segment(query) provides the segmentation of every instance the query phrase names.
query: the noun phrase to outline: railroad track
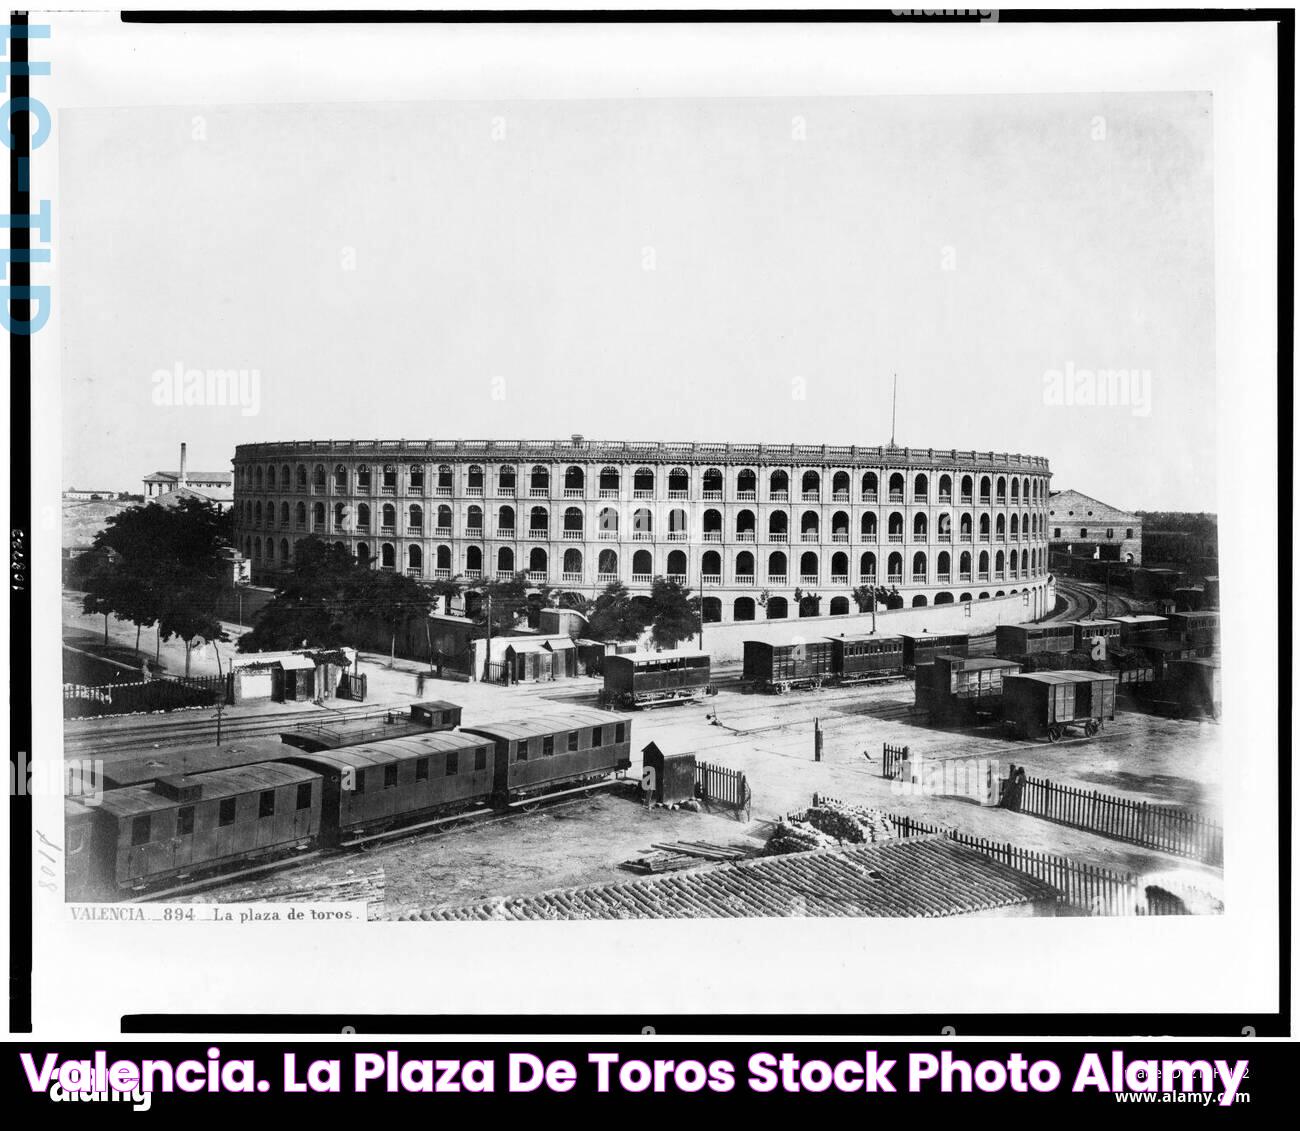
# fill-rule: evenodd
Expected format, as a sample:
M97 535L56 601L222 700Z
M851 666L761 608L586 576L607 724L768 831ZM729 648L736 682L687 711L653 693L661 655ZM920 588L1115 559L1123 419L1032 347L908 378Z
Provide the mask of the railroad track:
M112 725L113 717L65 722L64 756L69 757L82 754L215 742L216 730L215 707L170 712L161 722L157 716L147 716L152 720L125 725ZM343 720L382 713L385 708L378 704L359 704L351 707L331 708L238 718L224 717L221 729L223 742L278 733L304 724Z

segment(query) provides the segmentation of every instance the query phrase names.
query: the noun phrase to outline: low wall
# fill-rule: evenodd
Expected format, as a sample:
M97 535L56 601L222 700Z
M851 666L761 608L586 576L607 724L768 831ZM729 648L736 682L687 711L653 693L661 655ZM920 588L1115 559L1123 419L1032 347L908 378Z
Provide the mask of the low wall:
M1013 596L918 608L908 608L875 614L875 629L879 635L916 634L922 632L982 633L992 630L996 625L1021 623L1032 620L1034 591L1041 593L1038 603L1040 617L1051 613L1055 603L1055 584L1049 583L1029 589L1029 604L1025 604L1024 593ZM870 633L873 628L872 613L848 615L716 623L705 624L703 634L703 650L709 653L714 664L738 662L743 658L743 641L751 639L781 644L830 636Z

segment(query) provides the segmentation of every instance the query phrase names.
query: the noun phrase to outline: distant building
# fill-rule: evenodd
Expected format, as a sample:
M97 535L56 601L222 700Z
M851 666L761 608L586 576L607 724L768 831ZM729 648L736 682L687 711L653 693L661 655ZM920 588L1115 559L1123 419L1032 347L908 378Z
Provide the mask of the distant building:
M62 496L65 500L76 501L118 500L119 492L107 489L98 490L92 489L80 489L73 487L64 491Z
M1142 520L1137 514L1123 511L1075 490L1052 492L1048 500L1048 535L1050 551L1134 564L1142 564Z
M223 511L233 506L233 473L212 471L200 472L189 472L186 467L186 444L181 443L180 468L176 471L157 471L143 478L144 494L147 501L162 501L166 496L175 495L173 502L186 497L202 499L214 503Z

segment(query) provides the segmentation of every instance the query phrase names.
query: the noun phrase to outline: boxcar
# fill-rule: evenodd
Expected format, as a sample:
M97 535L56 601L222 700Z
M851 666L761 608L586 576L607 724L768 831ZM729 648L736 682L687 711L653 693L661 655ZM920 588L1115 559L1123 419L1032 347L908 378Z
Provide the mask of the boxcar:
M901 676L903 671L903 641L901 636L882 636L870 634L830 637L832 648L832 669L836 682L846 683L871 680L882 680Z
M1074 671L1057 671L1007 676L1003 686L1003 713L1008 729L1012 734L1058 741L1069 727L1082 727L1086 735L1095 735L1101 728L1104 720L1113 719L1115 710L1116 678L1102 673Z
M706 652L682 651L605 656L604 661L604 683L601 702L627 707L645 707L696 700L714 691L711 681L710 657Z
M159 778L150 786L130 786L105 792L95 814L94 852L105 869L108 884L114 888L141 887L160 880L310 844L320 831L321 775L291 764L266 763L201 774Z
M463 732L427 732L377 742L292 755L290 762L320 774L324 780L321 820L322 841L330 844L438 813L452 811L489 800L493 783L493 746L481 737Z
M1181 641L1185 644L1204 653L1212 650L1219 645L1220 615L1217 610L1177 612L1169 616L1169 638Z
M915 635L903 634L903 663L905 668L914 668L922 664L932 663L938 653L963 657L968 655L969 637L965 634L925 634Z
M1167 665L1165 685L1157 693L1158 697L1172 703L1177 714L1184 717L1202 715L1217 719L1221 708L1221 687L1219 662L1210 659L1197 658L1172 661Z
M95 838L97 806L92 806L71 798L65 798L64 814L65 898L71 901L87 899L98 894L108 894L102 890L104 878L97 864L102 857L96 851L97 846Z
M954 657L940 654L936 657L930 672L929 707L932 717L939 720L975 717L981 714L996 714L1001 710L1004 679L1021 671L1019 663L1003 659Z
M626 771L631 765L631 719L603 711L575 709L551 716L534 716L464 728L464 732L491 739L494 747L493 795L499 803L564 784L603 778L616 771Z
M743 678L763 690L781 693L793 689L820 687L823 683L834 675L834 656L832 643L828 640L786 644L773 644L761 641L745 640Z
M1068 653L1074 649L1076 632L1073 625L1068 623L999 625L995 628L996 656L1005 659L1019 659L1026 656L1047 653Z
M307 751L317 751L383 741L408 735L450 730L460 724L462 709L459 705L443 701L426 701L410 705L406 715L397 710L381 711L357 717L346 717L324 723L304 724L280 735L282 743Z

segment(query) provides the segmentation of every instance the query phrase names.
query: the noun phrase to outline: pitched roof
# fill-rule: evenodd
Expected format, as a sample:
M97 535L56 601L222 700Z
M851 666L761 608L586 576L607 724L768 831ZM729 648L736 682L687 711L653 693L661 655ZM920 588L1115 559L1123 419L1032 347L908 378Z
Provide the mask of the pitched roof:
M1066 496L1089 502L1103 509L1132 519L1136 525L1142 521L1137 514L1087 495L1082 492L1072 489L1063 489L1050 492L1049 497L1050 501L1057 501Z
M205 471L186 471L186 478L188 482L196 481L206 483L233 484L233 473L228 471L209 472ZM180 477L179 471L163 471L159 470L143 478L143 482L155 482L178 481Z
M459 906L442 906L398 916L407 920L521 920L752 917L945 917L1060 899L1059 889L942 836L895 839L866 845L759 858L668 874Z

